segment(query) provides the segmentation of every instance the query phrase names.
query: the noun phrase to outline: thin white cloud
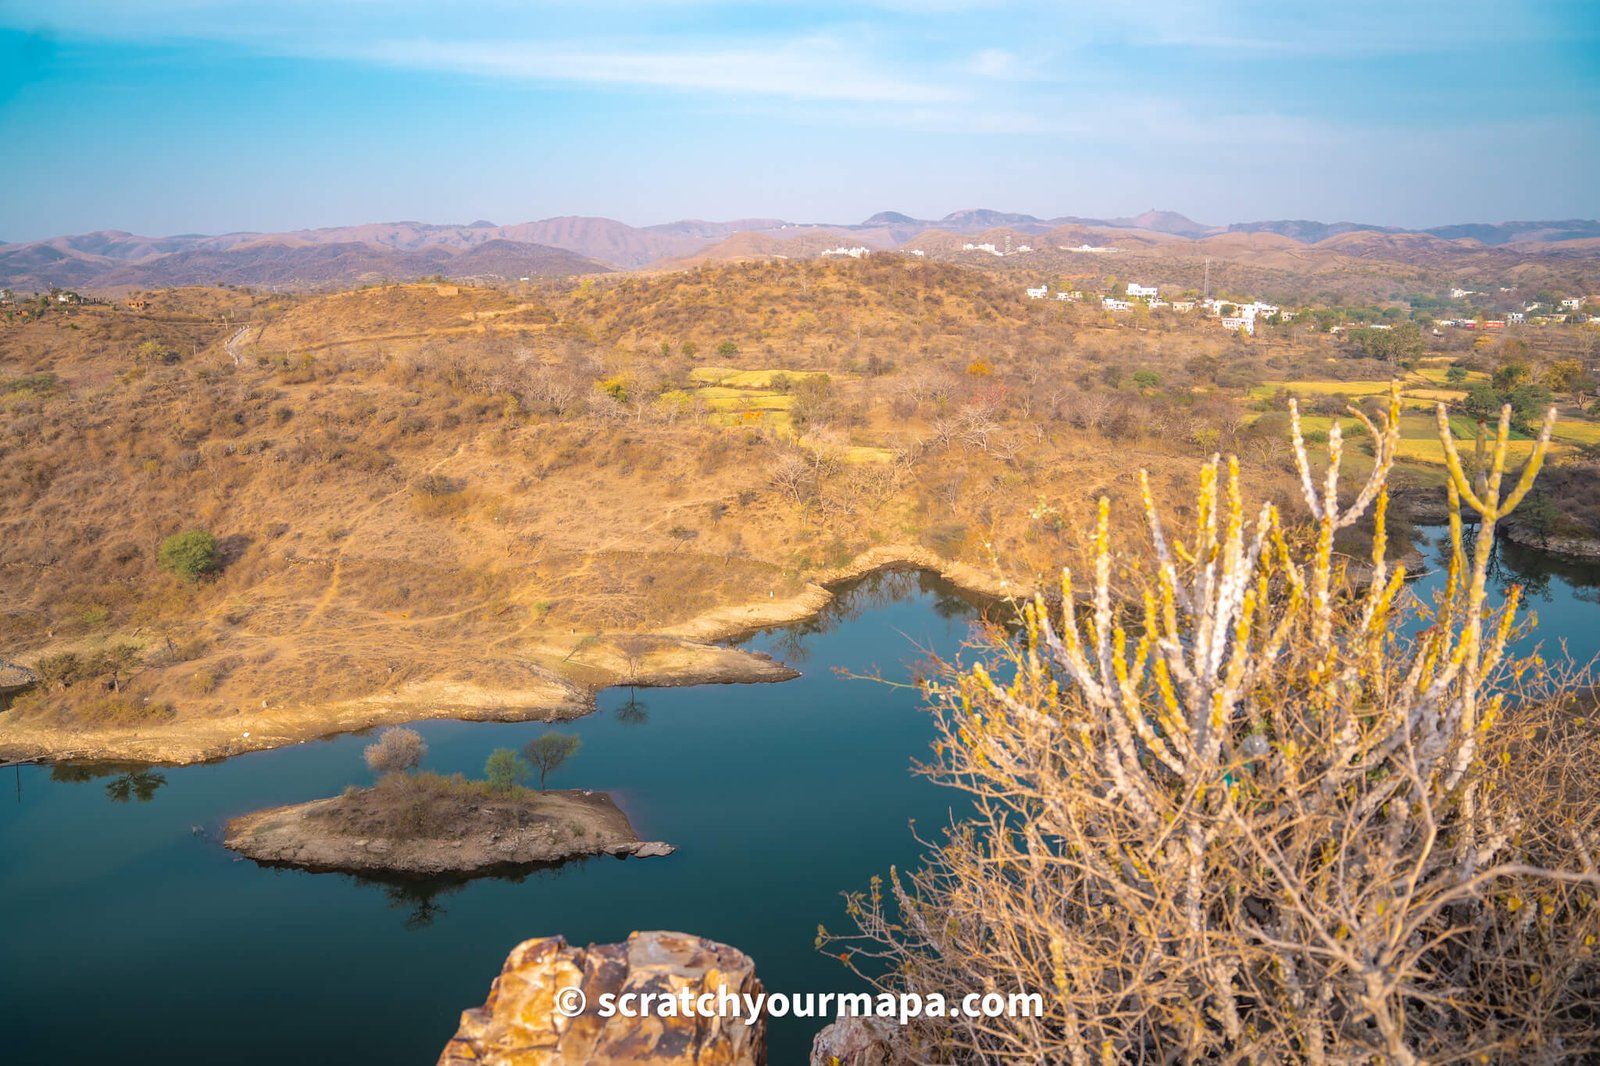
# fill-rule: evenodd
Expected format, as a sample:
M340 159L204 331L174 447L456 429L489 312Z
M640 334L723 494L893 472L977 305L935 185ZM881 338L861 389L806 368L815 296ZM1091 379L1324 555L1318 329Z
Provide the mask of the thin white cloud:
M997 48L984 48L975 53L964 69L981 77L1002 80L1009 80L1019 77L1023 72L1017 56L1009 51Z
M676 90L780 97L784 99L917 104L960 100L966 95L951 86L884 73L874 61L827 40L814 38L768 47L713 46L662 51L605 49L583 44L553 45L547 42L480 42L425 40L388 40L342 52L340 57L415 69L437 70L507 79L663 88Z

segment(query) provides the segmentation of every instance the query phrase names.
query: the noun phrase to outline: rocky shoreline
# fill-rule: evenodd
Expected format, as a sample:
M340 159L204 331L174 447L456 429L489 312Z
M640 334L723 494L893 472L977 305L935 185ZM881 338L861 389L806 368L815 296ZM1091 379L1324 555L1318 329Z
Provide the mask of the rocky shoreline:
M797 596L713 609L643 638L658 644L643 661L629 666L624 656L604 644L584 654L605 664L597 668L610 680L600 685L584 685L547 670L540 682L512 691L441 679L326 704L266 706L225 715L129 729L76 730L47 723L0 720L0 761L134 761L162 765L187 765L316 740L333 735L427 719L478 721L561 721L594 713L596 691L605 686L676 687L710 684L774 683L797 678L799 672L765 655L714 643L816 616L834 599L833 588L883 570L914 569L934 573L965 591L991 598L1007 598L1025 591L998 576L913 545L893 545L869 549L846 566L822 572Z
M310 871L418 877L474 875L595 855L648 857L672 854L672 845L639 840L627 818L606 793L577 790L541 792L519 789L502 797L482 797L482 789L469 783L459 786L458 802L430 815L435 823L419 829L405 820L413 815L406 795L380 796L385 785L340 796L257 811L234 818L226 825L224 846L262 864L289 866ZM417 798L435 803L437 795L425 794Z
M1525 528L1513 519L1503 523L1499 528L1507 538L1521 547L1586 562L1600 561L1600 538L1571 535L1547 535Z

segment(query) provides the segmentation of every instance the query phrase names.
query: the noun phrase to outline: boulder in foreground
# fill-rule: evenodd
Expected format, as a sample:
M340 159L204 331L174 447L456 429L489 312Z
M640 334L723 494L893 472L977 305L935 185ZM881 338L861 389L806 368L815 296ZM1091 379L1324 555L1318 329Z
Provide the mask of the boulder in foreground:
M762 993L752 960L735 948L684 933L634 932L625 943L574 948L559 936L527 940L514 948L482 1007L464 1011L459 1030L440 1055L439 1066L618 1066L632 1063L653 1066L766 1066L764 1017L751 1026L739 1018L602 1018L597 1012L602 995L629 992L677 995L686 988L693 997L725 989L741 998ZM575 1017L565 1017L557 1007L557 993L569 988L581 989L588 1007Z

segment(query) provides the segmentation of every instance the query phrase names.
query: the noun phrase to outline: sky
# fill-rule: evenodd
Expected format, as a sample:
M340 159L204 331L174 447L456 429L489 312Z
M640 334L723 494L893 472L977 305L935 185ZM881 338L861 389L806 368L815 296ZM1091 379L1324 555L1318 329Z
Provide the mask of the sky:
M0 0L0 239L14 241L111 228L152 235L281 230L396 220L511 223L562 215L602 215L640 226L685 218L855 222L884 209L930 219L973 206L1058 216L1119 217L1161 207L1210 223L1296 218L1423 227L1462 222L1600 217L1600 22L1592 0L1169 0L1006 3L954 0L821 2L410 0Z

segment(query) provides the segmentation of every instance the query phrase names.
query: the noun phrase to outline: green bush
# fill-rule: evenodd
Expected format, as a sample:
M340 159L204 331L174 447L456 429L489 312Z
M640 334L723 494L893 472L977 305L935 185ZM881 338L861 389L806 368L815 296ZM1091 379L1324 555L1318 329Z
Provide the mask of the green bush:
M485 765L485 775L491 788L501 792L508 792L528 779L533 768L511 748L496 748L489 756Z
M218 541L209 531L196 529L170 536L163 540L158 551L158 561L163 568L190 582L196 580L203 574L215 570L218 563Z

